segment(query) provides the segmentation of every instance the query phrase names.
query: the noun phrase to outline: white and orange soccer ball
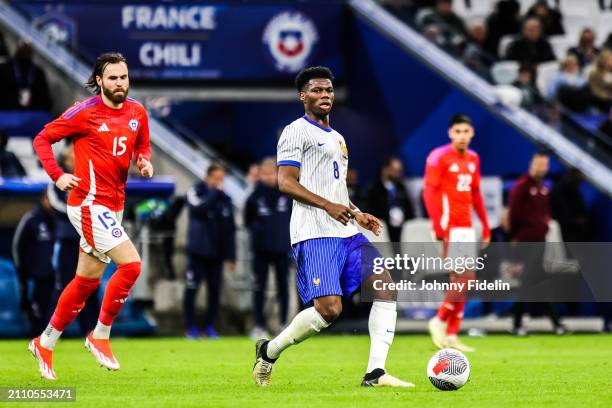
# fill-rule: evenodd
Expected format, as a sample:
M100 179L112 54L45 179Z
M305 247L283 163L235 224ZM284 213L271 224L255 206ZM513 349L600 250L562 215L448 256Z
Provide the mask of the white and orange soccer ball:
M460 351L448 348L445 348L435 353L429 361L427 368L427 375L431 383L437 388L444 391L449 391L456 390L465 385L469 378L470 374L470 365L466 356Z

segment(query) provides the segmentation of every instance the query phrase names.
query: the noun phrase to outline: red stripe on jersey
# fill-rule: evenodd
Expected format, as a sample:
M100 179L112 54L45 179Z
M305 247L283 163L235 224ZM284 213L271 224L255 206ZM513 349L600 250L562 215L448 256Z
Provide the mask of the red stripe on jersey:
M83 233L83 235L87 243L94 249L95 249L93 233L91 213L90 207L86 206L82 206L81 209L82 214L81 221L81 226Z

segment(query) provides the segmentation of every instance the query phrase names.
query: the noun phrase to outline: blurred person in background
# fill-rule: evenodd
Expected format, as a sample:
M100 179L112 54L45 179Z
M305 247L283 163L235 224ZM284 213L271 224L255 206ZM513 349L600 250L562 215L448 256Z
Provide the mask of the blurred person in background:
M0 109L25 109L50 111L52 102L49 93L49 89L45 73L33 61L33 50L30 44L22 40L18 44L13 58L4 64L0 64L0 80L3 84L4 97L0 99Z
M364 206L365 198L359 186L359 173L357 169L349 167L347 174L347 178L346 182L350 201L358 206L360 205Z
M8 59L9 55L4 38L3 34L4 33L0 32L0 64L5 63Z
M585 86L587 81L580 69L578 58L573 54L567 54L569 55L559 62L559 70L552 79L547 94L547 98L552 101L557 100L564 106L575 111L583 110L588 102L585 97Z
M591 71L588 77L589 87L591 92L594 105L600 110L607 113L612 106L612 50L603 50L597 58Z
M53 214L55 230L55 241L53 251L53 265L55 280L53 299L53 304L57 303L61 293L74 277L74 272L77 268L79 253L79 246L80 236L69 221L67 209L68 192L58 188L54 183L48 185L47 193ZM81 334L86 334L95 328L100 307L99 300L99 288L96 288L87 300L77 318ZM75 158L73 145L71 144L65 147L61 153L59 160L60 167L66 173L74 173Z
M519 37L509 44L505 58L508 60L514 60L523 63L538 64L544 62L556 60L551 44L543 37L541 23L538 18L532 17L525 20L523 24L522 33Z
M26 171L17 157L14 153L7 150L8 138L7 134L0 130L0 177L19 177L26 176Z
M517 80L512 85L519 89L522 93L521 106L527 109L531 109L542 101L542 97L535 83L535 71L533 65L528 63L522 63L519 68Z
M51 207L45 189L38 204L21 218L14 235L12 244L13 258L20 282L22 310L26 312L31 326L31 333L36 334L41 332L45 327L51 312L54 277L54 272L51 262L54 243L54 223ZM31 295L28 290L28 281L33 283Z
M455 53L457 48L465 43L468 36L468 32L463 20L452 11L452 0L437 0L433 12L425 16L420 23L422 32L425 28L433 24L439 28L440 32L439 41L435 42L440 46L448 51Z
M561 228L562 236L564 242L588 242L592 240L592 231L587 208L583 195L580 189L584 177L578 169L574 168L569 168L553 186L550 200L552 217L557 220Z
M195 318L195 306L197 293L201 282L205 278L207 285L207 310L205 320L205 335L211 339L218 339L219 335L215 328L216 321L219 309L224 263L231 272L235 269L235 226L232 200L223 190L223 184L225 176L225 169L221 164L213 163L208 168L204 180L193 186L187 193L187 200L189 215L187 242L188 266L184 296L184 311L187 337L196 339L201 337Z
M267 157L259 166L259 172L260 180L246 202L244 215L245 224L249 230L253 255L254 290L253 295L253 306L255 326L249 336L254 339L268 337L267 325L264 313L265 297L270 265L274 265L279 307L279 320L281 328L286 327L289 303L289 252L290 246L289 225L291 213L292 200L278 190L276 159Z
M469 26L469 42L467 43L464 51L462 57L463 62L471 69L487 80L492 81L490 74L490 69L495 59L493 55L488 53L486 49L487 29L485 22L481 20L473 20Z
M581 33L578 45L569 49L568 54L574 55L578 60L581 69L593 63L601 51L600 49L595 46L596 33L590 28L585 28Z
M544 183L544 179L548 173L550 160L547 152L540 151L534 154L531 160L528 173L518 179L510 194L509 207L509 215L512 241L526 243L519 247L519 257L523 264L522 289L529 290L544 280L545 274L543 263L544 251L544 244L551 216L550 209L550 190ZM522 318L526 305L520 297L513 307L513 333L518 336L527 336L527 330L522 323ZM545 306L545 311L551 320L555 333L561 335L566 333L566 329L561 324L554 306L546 297L547 293L542 292L541 300Z
M487 35L485 43L485 49L493 56L499 57L498 53L499 45L501 38L507 35L519 34L521 28L520 5L517 0L501 0L496 3L494 12L488 16L486 23L487 29Z
M477 242L476 232L472 223L472 213L476 213L482 225L482 237L481 248L485 248L492 239L481 189L480 156L468 148L475 133L472 119L465 114L457 113L449 120L448 135L450 143L433 149L427 157L425 171L423 197L431 223L433 239L442 242L442 258L449 256L450 248L456 247L456 243ZM458 337L464 313L467 291L463 290L447 290L435 316L429 320L428 327L433 343L439 348L453 348L463 352L474 352L474 348L463 343ZM450 272L450 281L467 284L475 278L475 271L466 270L462 273Z
M400 158L394 157L390 157L384 160L380 170L379 176L368 189L365 200L367 210L373 215L385 221L391 242L400 242L402 228L405 221L414 218L414 211L403 178L403 164Z
M538 0L528 11L526 14L527 19L528 18L534 17L539 19L542 25L542 31L545 36L561 35L565 34L562 22L562 15L559 10L550 7L547 0Z

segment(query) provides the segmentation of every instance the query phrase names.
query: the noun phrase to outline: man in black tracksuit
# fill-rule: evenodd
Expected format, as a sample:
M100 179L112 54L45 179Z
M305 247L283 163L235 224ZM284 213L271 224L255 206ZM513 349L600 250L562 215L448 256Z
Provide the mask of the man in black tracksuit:
M47 192L53 212L55 229L55 244L53 254L53 266L55 274L55 288L53 296L53 303L55 304L63 290L74 277L78 262L80 237L68 219L67 210L67 204L68 192L62 191L53 184L49 184ZM94 328L97 322L99 311L99 287L91 295L77 318L78 323L82 334L87 334ZM63 150L60 160L60 165L65 172L74 173L74 151L71 144Z
M189 263L186 278L186 286L184 296L184 310L188 337L193 338L201 337L194 318L196 296L201 280L205 277L208 287L208 306L205 321L205 333L210 338L215 339L219 336L214 326L218 313L221 290L223 266L225 260L232 271L235 267L235 227L233 209L233 205L230 198L222 190L225 170L220 164L212 164L208 169L204 182L200 182L190 189L187 195L187 200L189 211L188 239L187 248Z
M247 200L245 207L245 224L249 228L253 255L253 270L255 281L253 304L255 326L251 334L253 338L258 338L266 337L266 322L264 314L265 292L270 264L274 265L280 310L280 324L282 328L286 323L288 311L288 301L289 251L290 247L289 224L291 213L292 200L277 189L277 168L275 159L265 159L260 166L260 181L253 192Z
M18 225L13 238L13 256L20 283L22 309L26 311L31 325L32 333L39 333L45 328L50 316L54 281L54 274L51 262L54 243L54 228L51 208L46 193L44 193L39 204L23 216ZM34 286L30 297L28 293L28 283L31 279Z

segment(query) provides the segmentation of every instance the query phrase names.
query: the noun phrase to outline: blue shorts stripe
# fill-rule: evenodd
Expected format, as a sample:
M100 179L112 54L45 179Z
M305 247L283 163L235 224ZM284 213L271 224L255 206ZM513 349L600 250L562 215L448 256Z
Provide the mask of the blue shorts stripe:
M296 281L299 295L304 304L310 304L314 298L333 295L342 296L349 296L358 289L362 281L368 277L372 272L373 257L381 255L361 233L347 238L317 238L300 242L291 247L296 264L297 274Z

